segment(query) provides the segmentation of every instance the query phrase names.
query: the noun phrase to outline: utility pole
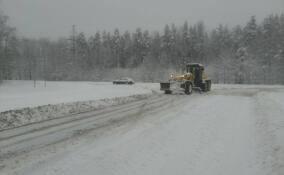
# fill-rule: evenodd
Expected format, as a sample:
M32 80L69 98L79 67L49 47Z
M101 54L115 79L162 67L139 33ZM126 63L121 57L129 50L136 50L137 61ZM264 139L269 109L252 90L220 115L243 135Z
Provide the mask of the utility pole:
M76 25L72 25L72 33L70 37L71 38L66 39L70 41L71 41L71 45L72 45L70 49L71 53L71 58L69 60L68 66L69 64L71 69L76 59Z
M76 57L76 26L74 25L72 25L72 39L71 37L72 43L72 54L73 60L71 61L75 61Z
M43 69L44 73L43 71L44 81L44 86L46 89L46 81L47 75L46 77L47 73L46 65L47 67L46 62L46 56L47 55L43 54L42 50L42 46L40 49L40 53L43 60Z

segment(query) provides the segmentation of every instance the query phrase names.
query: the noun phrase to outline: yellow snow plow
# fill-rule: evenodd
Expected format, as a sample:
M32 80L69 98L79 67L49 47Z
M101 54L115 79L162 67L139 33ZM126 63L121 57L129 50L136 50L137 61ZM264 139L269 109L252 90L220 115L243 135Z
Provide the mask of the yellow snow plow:
M206 92L211 90L211 81L206 75L204 71L204 67L202 64L196 63L191 63L186 65L185 73L180 75L174 75L172 74L169 79L168 82L161 82L160 85L160 90L164 91L166 95L167 94L171 94L174 91L178 90L180 91L184 91L185 94L191 94L193 90L194 89L198 89L201 91Z

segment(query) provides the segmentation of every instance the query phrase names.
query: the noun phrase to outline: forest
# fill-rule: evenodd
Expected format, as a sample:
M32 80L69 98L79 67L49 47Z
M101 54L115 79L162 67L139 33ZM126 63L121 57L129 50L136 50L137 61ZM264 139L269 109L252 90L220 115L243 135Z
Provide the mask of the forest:
M47 80L59 81L63 80L70 81L109 81L123 76L132 77L135 81L152 82L166 81L170 73L181 73L186 63L197 62L205 65L208 76L216 83L261 84L284 84L284 14L271 14L261 21L257 21L254 15L243 26L239 25L232 27L221 24L214 29L209 30L203 22L192 24L186 21L182 25L166 24L161 31L150 31L139 28L132 32L115 29L111 31L94 31L93 35L88 36L82 32L77 32L73 25L73 31L55 40L44 38L37 39L18 36L16 28L7 25L9 18L0 12L0 80Z

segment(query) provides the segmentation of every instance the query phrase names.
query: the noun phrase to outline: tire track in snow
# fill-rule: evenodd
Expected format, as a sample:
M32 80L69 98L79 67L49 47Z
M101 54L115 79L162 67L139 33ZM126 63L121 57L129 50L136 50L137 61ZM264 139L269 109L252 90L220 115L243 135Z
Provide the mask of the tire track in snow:
M271 175L282 175L284 172L284 144L283 140L284 138L283 134L284 128L284 121L283 117L284 109L284 104L282 107L280 102L276 101L276 99L272 96L266 92L261 92L253 99L255 100L256 126L257 131L256 138L259 145L257 151L259 152L258 156L259 162L266 174ZM284 96L280 93L275 93L274 91L273 95L279 97Z
M74 115L75 119L64 118L62 123L58 124L55 122L58 120L52 120L52 123L46 122L38 123L34 125L35 129L34 130L32 125L26 126L30 129L27 132L22 134L17 132L12 134L9 133L9 131L15 131L11 130L5 131L6 135L10 135L10 137L2 137L0 144L1 153L0 158L7 157L11 156L11 154L16 154L25 151L38 148L67 139L71 137L75 134L82 134L84 130L91 130L99 128L112 123L115 123L124 118L130 117L134 118L143 112L149 113L154 112L172 101L174 97L170 96L160 96L149 100L144 101L144 100L133 104L123 105L116 107L116 109L92 113L89 116L86 112L86 116Z

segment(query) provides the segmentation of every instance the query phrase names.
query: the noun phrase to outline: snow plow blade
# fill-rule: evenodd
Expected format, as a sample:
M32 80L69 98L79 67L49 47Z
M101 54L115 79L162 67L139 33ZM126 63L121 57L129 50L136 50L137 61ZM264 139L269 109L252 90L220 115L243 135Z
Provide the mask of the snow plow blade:
M164 83L160 83L160 90L165 91L166 90L170 90L170 83L168 82L162 82Z
M171 94L172 93L171 89L170 85L171 86L170 82L163 82L161 83L160 84L160 90L165 92L165 94Z

